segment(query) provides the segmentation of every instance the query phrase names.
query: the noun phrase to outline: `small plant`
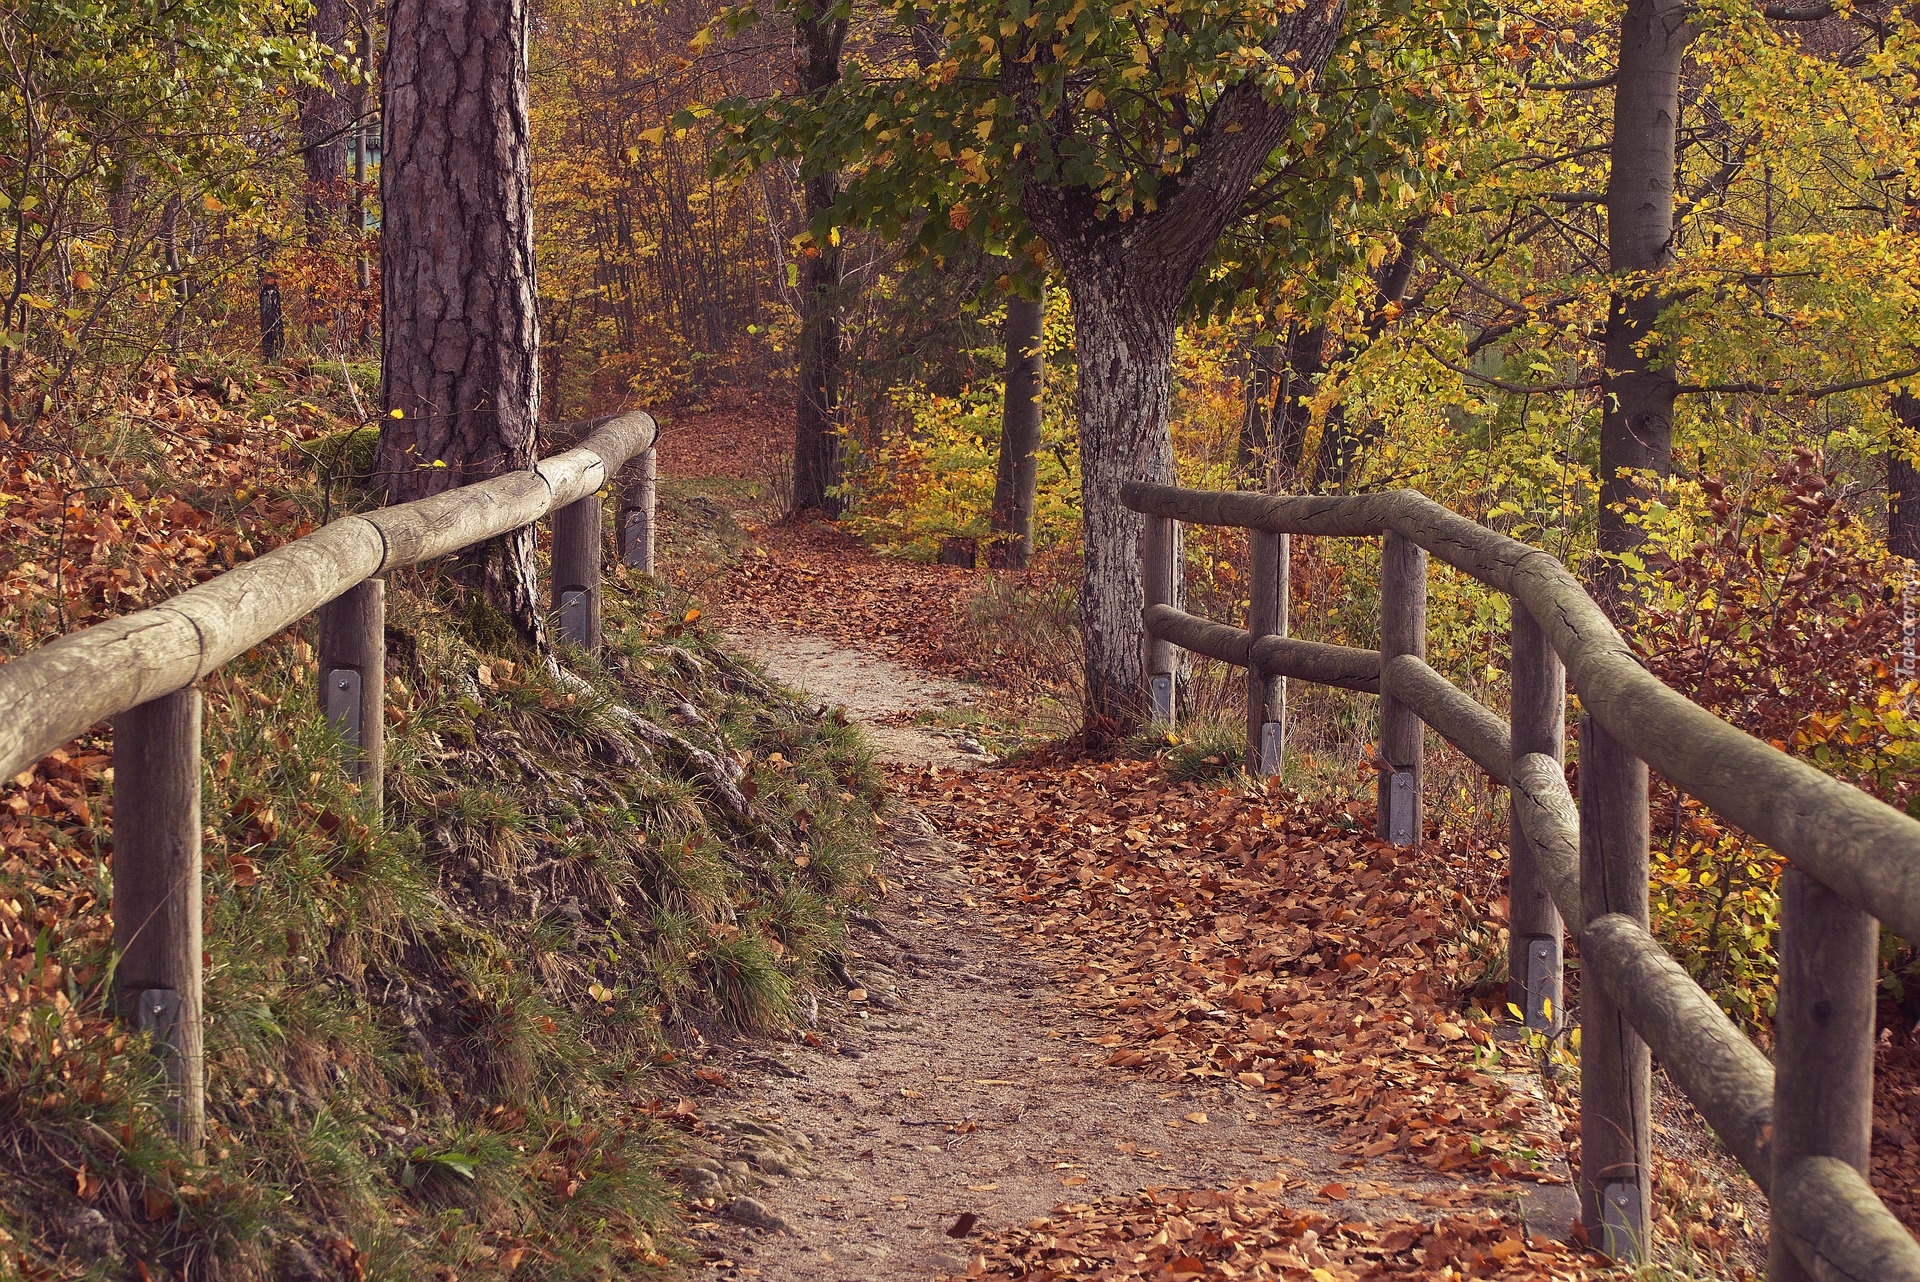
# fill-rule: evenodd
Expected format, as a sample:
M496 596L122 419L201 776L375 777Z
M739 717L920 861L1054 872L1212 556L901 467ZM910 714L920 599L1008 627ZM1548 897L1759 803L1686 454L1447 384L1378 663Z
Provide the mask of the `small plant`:
M1174 729L1150 727L1130 737L1124 746L1129 755L1140 757L1159 757L1169 781L1234 780L1244 774L1245 736L1244 723L1237 724L1222 718L1184 720Z

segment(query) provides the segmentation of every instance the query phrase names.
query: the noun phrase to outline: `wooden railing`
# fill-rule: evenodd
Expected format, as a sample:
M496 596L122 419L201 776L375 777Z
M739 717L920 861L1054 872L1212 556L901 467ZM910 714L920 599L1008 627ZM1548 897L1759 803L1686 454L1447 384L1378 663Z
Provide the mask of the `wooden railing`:
M1770 1279L1920 1280L1920 1247L1868 1186L1878 917L1903 938L1920 943L1920 822L1726 724L1652 677L1579 583L1554 556L1486 529L1411 490L1357 497L1270 496L1131 484L1124 502L1142 515L1146 694L1157 717L1172 719L1176 646L1248 669L1248 770L1277 774L1284 746L1286 677L1379 694L1379 837L1407 847L1420 841L1423 726L1431 726L1510 790L1510 996L1530 1027L1553 1032L1561 1017L1562 927L1577 937L1584 966L1580 1017L1581 1209L1593 1243L1615 1258L1645 1258L1651 1187L1650 1073L1652 1053L1771 1200ZM1648 933L1649 766L1784 856L1773 1064ZM1428 554L1512 597L1511 714L1505 723L1424 662ZM1289 535L1383 537L1378 651L1300 642L1287 638ZM1250 628L1231 628L1178 610L1178 522L1247 529L1253 542ZM1582 703L1577 804L1562 769L1567 678Z
M617 522L622 560L649 573L653 568L656 424L646 413L629 413L576 426L591 429L579 446L516 472L405 504L342 518L162 603L69 635L0 666L0 778L9 778L101 721L113 719L114 836L112 913L117 957L114 999L121 1019L148 1032L166 1062L174 1129L186 1146L198 1149L204 1128L201 900L201 698L194 684L230 660L317 611L320 704L348 742L363 805L379 813L384 712L384 573L437 558L553 515L551 603L561 636L585 650L599 648L603 515L600 495L631 460L637 460L620 492Z

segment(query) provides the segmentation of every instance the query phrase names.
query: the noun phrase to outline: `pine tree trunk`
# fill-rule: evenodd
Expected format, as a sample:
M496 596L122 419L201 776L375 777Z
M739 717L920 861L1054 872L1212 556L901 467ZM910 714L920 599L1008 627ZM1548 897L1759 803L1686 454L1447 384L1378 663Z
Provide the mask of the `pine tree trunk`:
M1068 266L1077 356L1077 405L1081 449L1084 558L1081 603L1085 664L1086 731L1094 742L1131 729L1146 718L1141 615L1145 601L1138 556L1142 519L1121 504L1120 489L1126 481L1174 482L1175 466L1168 426L1176 314L1182 296L1146 273L1126 270L1124 252L1095 253ZM1098 249L1123 250L1121 245L1101 245Z
M382 169L383 408L377 468L388 503L404 502L533 465L539 400L538 342L529 150L526 2L518 0L393 0L383 95L384 149ZM526 527L493 541L466 557L461 570L529 641L544 641L536 590L533 530Z
M1912 438L1906 441L1895 441L1886 454L1888 485L1888 547L1891 552L1912 562L1920 563L1920 467L1916 467L1909 452L1912 442ZM1920 399L1904 393L1894 397L1894 409L1900 426L1910 432L1920 432Z
M298 125L305 176L304 209L308 244L318 246L340 221L349 206L346 187L346 136L351 120L350 104L342 95L340 77L330 69L322 74L323 84L303 86L296 91ZM314 0L307 33L317 43L336 53L349 53L345 0Z
M1622 21L1607 205L1610 266L1615 274L1660 272L1673 261L1675 157L1680 112L1679 81L1686 47L1692 36L1686 0L1630 0ZM1619 292L1612 299L1607 333L1600 449L1599 546L1604 553L1630 551L1641 541L1638 527L1627 522L1620 506L1644 495L1644 488L1622 469L1664 477L1670 473L1673 411L1678 388L1668 355L1657 350L1642 351L1667 300L1658 286ZM1617 596L1620 582L1617 570L1603 567L1599 580L1604 590Z
M838 429L838 402L842 346L841 298L843 255L838 244L818 243L816 256L804 258L800 265L802 305L795 421L794 510L818 510L835 517L845 508L843 498L832 492L839 483L841 439ZM800 66L800 89L805 96L821 93L838 81L847 22L824 13L810 20L796 20L796 32L806 56ZM829 172L808 177L804 183L804 208L809 225L835 201L838 189L837 175Z
M998 537L989 546L989 565L1006 568L1025 568L1031 560L1037 477L1037 453L1041 438L1044 367L1044 280L1035 300L1013 297L1008 302L1005 332L1004 414L990 527Z

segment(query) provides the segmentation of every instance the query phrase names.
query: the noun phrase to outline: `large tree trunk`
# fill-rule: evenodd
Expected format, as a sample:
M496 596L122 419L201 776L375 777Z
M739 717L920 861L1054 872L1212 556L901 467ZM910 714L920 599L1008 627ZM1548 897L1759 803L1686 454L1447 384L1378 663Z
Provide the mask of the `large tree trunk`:
M1036 177L1022 187L1022 208L1063 269L1072 299L1075 326L1085 565L1080 604L1086 668L1086 732L1094 741L1132 729L1144 719L1146 698L1142 680L1143 588L1137 554L1142 521L1119 502L1126 480L1173 481L1174 462L1168 424L1175 323L1190 286L1265 165L1292 126L1297 106L1271 101L1257 80L1247 78L1221 93L1209 107L1176 182L1166 185L1152 212L1130 220L1100 218L1100 198L1087 188L1051 186ZM1304 9L1283 18L1267 46L1267 55L1317 79L1345 23L1344 0ZM1020 113L1037 124L1046 108L1029 65L1009 57L1002 75Z
M989 547L989 563L997 567L1025 568L1031 559L1037 478L1037 453L1041 437L1044 370L1044 278L1035 300L1013 297L1008 302L1005 329L1005 356L1003 422L990 527L997 536Z
M388 503L404 502L533 465L538 407L538 332L529 158L526 0L392 0L383 98L384 148L382 171L383 408L377 469ZM536 590L533 530L525 527L468 554L462 570L529 640L544 641Z
M1068 266L1077 356L1077 405L1081 451L1084 563L1080 602L1085 650L1086 729L1096 742L1137 726L1146 717L1141 616L1145 601L1138 556L1142 519L1121 503L1121 486L1133 480L1173 484L1175 464L1168 428L1172 356L1178 307L1185 293L1130 268L1123 253L1095 254ZM1100 249L1121 250L1121 245L1106 243Z
M1886 455L1888 490L1888 545L1891 552L1912 562L1920 563L1920 469L1914 463L1910 452L1916 437L1891 442ZM1904 393L1894 397L1894 408L1900 427L1911 433L1920 433L1920 399Z
M838 395L843 341L841 320L843 256L838 243L819 243L812 247L818 254L801 260L800 275L802 313L795 423L794 510L818 510L835 517L844 509L844 500L832 490L838 485L842 441L838 429ZM804 57L798 67L801 93L810 96L823 92L839 80L841 53L847 30L847 21L825 13L795 22ZM837 195L837 174L825 173L804 180L804 210L809 224L832 205Z
M1680 114L1679 83L1685 50L1693 34L1685 0L1630 0L1622 21L1607 205L1610 266L1616 275L1658 273L1673 261L1676 141ZM1646 493L1631 473L1670 474L1672 425L1677 385L1668 353L1644 349L1667 299L1655 281L1643 281L1643 286L1614 294L1607 333L1600 449L1599 546L1603 552L1629 552L1642 540L1637 526L1629 523L1621 509ZM1606 594L1617 598L1621 581L1616 569L1602 566L1599 581Z
M323 73L321 85L300 87L296 93L298 125L305 176L304 208L308 243L318 245L338 224L351 204L346 187L347 133L352 121L351 105L343 95L340 77L330 69ZM346 0L314 0L307 30L315 42L336 53L350 53L346 21Z

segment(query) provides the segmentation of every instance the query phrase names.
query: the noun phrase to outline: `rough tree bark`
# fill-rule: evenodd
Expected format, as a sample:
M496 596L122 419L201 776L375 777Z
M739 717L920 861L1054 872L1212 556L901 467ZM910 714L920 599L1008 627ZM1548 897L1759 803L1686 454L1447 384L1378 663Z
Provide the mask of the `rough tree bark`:
M796 403L793 506L796 511L818 510L835 517L844 509L843 499L830 491L838 484L841 442L837 421L840 364L843 345L841 307L843 256L838 243L818 243L800 265L802 315ZM819 7L796 14L795 26L801 54L796 69L802 95L821 94L838 81L848 21L834 16L831 8ZM803 185L805 215L809 223L832 206L838 193L838 175L827 171L807 177Z
M1175 465L1168 429L1171 359L1177 315L1191 284L1227 225L1243 206L1251 185L1292 124L1293 110L1267 99L1255 81L1240 82L1215 99L1187 148L1187 168L1163 186L1157 208L1129 219L1102 218L1096 192L1033 180L1022 185L1022 208L1059 264L1071 295L1077 355L1077 407L1081 449L1084 550L1080 604L1085 658L1086 733L1095 742L1141 724L1147 715L1142 663L1144 596L1137 559L1142 519L1122 506L1120 488L1127 480L1172 483ZM1345 4L1305 7L1281 19L1266 52L1304 75L1319 76L1345 23ZM1009 59L1004 73L1019 110L1033 128L1043 124L1039 97L1030 69Z
M321 84L301 86L296 92L297 116L305 178L304 209L308 244L319 245L352 205L346 188L347 134L354 117L339 75L329 68L323 72ZM314 0L308 26L309 37L333 53L351 53L347 25L347 0Z
M392 0L383 99L384 151L382 169L383 417L376 470L388 503L405 502L510 471L530 469L534 461L539 388L532 200L529 167L526 0ZM530 526L492 540L463 559L462 571L529 641L544 642L535 576L533 531Z
M1920 562L1920 472L1906 448L1907 442L1895 442L1888 450L1886 456L1888 486L1888 545L1891 552L1912 562ZM1910 432L1920 433L1920 399L1905 393L1895 396L1894 409L1900 426Z
M997 536L989 546L989 563L995 567L1024 568L1030 563L1037 480L1037 453L1041 437L1044 366L1044 279L1040 281L1036 299L1009 298L1006 317L1003 422L990 527Z
M1693 35L1687 0L1630 0L1621 24L1607 203L1609 260L1614 276L1639 275L1640 281L1614 294L1610 308L1602 386L1603 415L1600 438L1599 547L1604 552L1628 552L1640 542L1638 527L1627 522L1620 508L1642 494L1642 486L1622 469L1665 477L1671 468L1672 424L1678 383L1667 354L1645 348L1667 299L1657 282L1645 279L1673 262L1676 143L1680 112L1679 83L1686 48ZM1602 567L1602 596L1618 596L1618 572Z

